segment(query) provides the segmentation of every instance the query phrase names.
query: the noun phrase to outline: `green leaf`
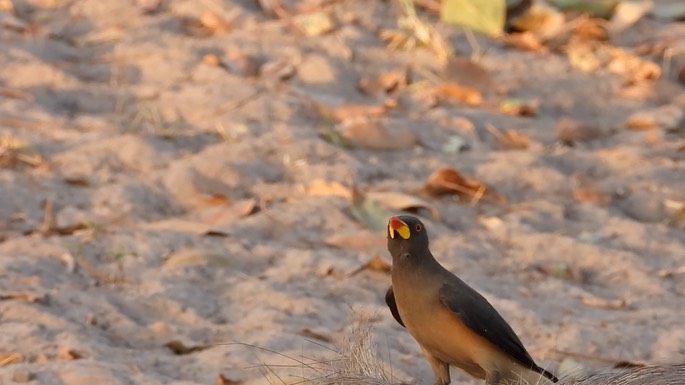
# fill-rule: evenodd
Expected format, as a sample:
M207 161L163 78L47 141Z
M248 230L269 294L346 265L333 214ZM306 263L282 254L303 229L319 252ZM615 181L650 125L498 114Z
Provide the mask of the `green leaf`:
M471 30L493 36L502 34L506 15L506 0L443 0L441 6L440 12L441 20L448 24L462 26Z

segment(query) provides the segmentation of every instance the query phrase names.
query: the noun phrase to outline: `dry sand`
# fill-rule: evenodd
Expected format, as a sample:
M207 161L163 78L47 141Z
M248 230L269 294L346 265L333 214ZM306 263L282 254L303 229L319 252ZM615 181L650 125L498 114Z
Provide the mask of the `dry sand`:
M313 105L378 104L388 96L364 96L355 88L359 79L411 65L418 78L437 67L430 51L390 52L376 35L377 28L394 28L396 11L388 1L341 1L334 6L336 32L305 38L282 21L266 17L253 1L173 1L146 14L146 2L81 0L33 8L16 1L14 12L0 11L0 138L4 139L0 184L0 383L26 382L49 385L122 384L213 384L219 375L234 380L262 379L263 362L284 376L303 373L277 365L298 365L286 357L238 343L260 346L295 358L336 356L326 349L342 342L355 318L371 317L378 352L397 378L429 383L433 377L415 342L393 319L382 301L390 276L377 270L346 275L376 255L389 259L379 230L368 247L340 248L326 244L328 237L367 231L352 215L350 200L340 196L307 194L306 186L319 179L365 190L411 192L439 167L452 167L485 182L509 202L467 204L448 197L426 199L442 216L438 221L424 211L432 238L432 250L441 262L486 296L512 325L540 365L555 370L567 351L598 357L654 363L685 363L685 227L672 214L685 199L685 138L682 130L626 130L625 121L629 114L664 105L683 112L685 92L670 73L648 83L637 98L620 97L625 79L603 68L587 73L574 69L563 54L524 52L487 39L478 39L485 53L480 62L493 75L494 91L485 97L491 107L441 103L431 108L400 90L399 107L385 114L388 125L406 128L420 139L415 147L393 151L342 148L320 138L328 126ZM685 24L644 19L614 41L628 51L646 44L682 45ZM201 60L206 53L240 52L281 69L256 79ZM559 143L554 123L567 116L601 130L601 137L570 146ZM198 17L208 10L229 20L229 29L206 37L196 37L186 17ZM507 116L491 106L505 98L535 99L541 102L537 118ZM533 143L525 150L502 149L485 128L488 124L525 133ZM442 151L443 144L458 135L470 148L458 154ZM463 34L453 30L448 35L459 53L471 52ZM573 195L587 184L600 193L601 200ZM225 222L214 236L205 236L201 224ZM177 340L176 348L199 348L179 355L165 345ZM454 384L477 383L454 371ZM575 357L589 367L607 364ZM9 142L28 145L19 150ZM671 68L683 58L675 55Z

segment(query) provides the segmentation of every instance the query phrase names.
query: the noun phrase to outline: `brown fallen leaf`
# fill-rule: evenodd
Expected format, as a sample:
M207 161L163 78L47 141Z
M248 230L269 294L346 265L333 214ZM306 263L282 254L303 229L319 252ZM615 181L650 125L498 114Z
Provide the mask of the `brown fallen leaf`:
M406 87L410 82L410 74L408 69L397 69L395 70L387 71L373 77L363 78L357 83L357 87L360 92L366 95L376 95L380 93L389 94L400 90Z
M179 355L185 355L205 350L211 347L211 345L197 345L187 346L182 342L178 340L173 340L163 345L171 350L174 354Z
M230 204L231 200L228 196L222 194L216 193L211 194L198 194L196 197L196 204L198 207L202 207L222 205L226 205Z
M439 218L440 216L437 209L422 199L414 196L399 192L384 192L372 191L366 193L367 198L372 199L379 202L386 207L399 211L424 209L430 211L434 218Z
M675 131L685 126L685 110L679 106L670 104L667 105L635 112L629 116L626 122L627 128L634 130L642 130L659 128L668 131Z
M305 194L313 196L339 196L345 198L350 199L352 195L351 190L339 183L334 181L327 181L318 179L311 182L305 186Z
M542 51L546 48L539 39L533 33L529 32L522 32L520 33L515 33L503 36L503 39L506 44L511 47L527 51L538 52Z
M335 234L325 239L325 244L329 246L341 249L359 251L367 251L376 249L380 250L384 250L386 246L386 237L381 233L376 231L372 232L368 231L358 231L356 232L339 234Z
M527 117L535 117L537 114L537 110L540 104L540 100L529 100L507 99L501 103L499 107L501 112L509 115Z
M163 266L174 266L197 265L206 265L220 267L230 267L236 262L229 256L223 253L203 248L185 248L171 253L165 258Z
M583 142L588 141L602 137L604 134L600 128L567 117L563 117L558 120L555 125L559 141L567 145L573 145L577 142Z
M685 265L672 269L663 269L658 271L658 273L659 277L666 278L671 278L677 275L681 274L685 274Z
M493 81L491 73L480 64L466 57L452 57L447 60L442 69L444 78L447 83L448 87L456 86L474 90L479 93L488 93L493 87ZM474 102L475 96L471 96L463 102ZM450 92L455 92L455 90L451 90Z
M482 103L482 97L479 91L473 88L464 86L454 83L444 83L435 87L434 92L437 97L441 100L446 100L458 103L463 103L474 106Z
M217 57L217 64L231 73L245 77L255 77L259 75L260 71L260 63L258 59L244 51L240 50L233 50L226 53L226 55Z
M325 117L332 119L338 122L342 122L349 121L361 118L366 118L379 117L385 114L386 110L384 106L375 105L353 104L343 104L333 107L326 107L322 106L320 109L321 114Z
M334 28L334 22L326 12L318 11L316 12L311 12L299 14L292 18L292 22L298 30L309 36L319 36L331 32Z
M66 347L60 347L57 352L57 356L56 354L57 359L67 361L75 360L83 358L83 355L77 351L73 349Z
M20 362L24 360L24 356L20 353L16 352L13 352L9 353L0 353L0 367L3 366L12 364Z
M27 370L15 370L12 375L12 381L16 383L26 383L32 380L34 376L33 375L32 373Z
M376 254L372 258L361 266L349 273L348 276L351 277L358 274L363 271L368 270L380 272L385 273L389 273L391 270L391 264L387 263L380 255Z
M215 34L221 33L230 30L230 24L227 20L220 16L210 11L204 11L199 20L202 25L206 28L210 30Z
M496 202L500 203L505 201L504 197L491 191L481 182L473 178L463 176L457 171L451 168L442 168L432 173L425 184L419 190L431 196L440 196L448 194L453 194L463 199L467 199L474 203L476 203L484 197L488 196Z
M589 307L600 308L615 310L623 310L629 308L629 304L627 300L623 298L616 299L612 300L608 300L595 297L582 297L580 302L584 305Z
M517 149L520 150L527 149L530 145L530 138L525 133L511 129L506 130L502 132L494 126L489 123L484 126L487 131L495 137L500 147L513 150Z
M305 328L301 330L299 334L307 338L309 338L324 342L329 343L333 342L333 339L329 336L323 333L315 331L309 328Z
M563 13L545 3L535 2L525 14L512 21L512 25L517 31L521 31L528 34L540 42L544 42L554 38L562 32L565 26L565 18Z
M653 1L646 0L648 1L621 1L616 6L607 28L612 34L617 34L625 30L633 25L653 8Z
M418 140L415 134L408 128L398 124L389 127L380 120L360 120L343 125L339 130L340 134L346 139L351 142L354 146L374 150L400 150L410 148L417 144Z
M593 203L599 205L606 205L612 201L612 195L604 192L600 191L595 187L578 187L573 189L572 194L575 201L581 203L585 202L588 203Z
M616 74L623 75L626 82L631 84L639 82L658 79L661 75L661 68L659 64L642 58L621 48L611 47L607 52L609 57L607 65L607 69L611 72Z
M244 384L244 380L235 380L227 377L222 374L219 374L215 380L215 385L239 385Z
M184 16L180 17L181 32L188 36L201 38L210 36L228 31L230 28L229 24L226 20L215 14L209 11L205 11L199 18L188 16Z
M297 69L295 65L290 61L285 59L277 59L275 60L267 61L260 66L259 74L261 78L269 80L280 81L286 81L292 78L297 73Z
M255 213L259 210L257 199L253 198L247 198L235 202L231 204L222 204L203 208L198 210L190 215L189 218L204 223L215 226L230 224L236 220L243 218Z
M10 292L8 293L0 293L0 301L9 300L14 300L25 301L31 303L47 304L49 302L49 298L47 294L43 293L23 292Z

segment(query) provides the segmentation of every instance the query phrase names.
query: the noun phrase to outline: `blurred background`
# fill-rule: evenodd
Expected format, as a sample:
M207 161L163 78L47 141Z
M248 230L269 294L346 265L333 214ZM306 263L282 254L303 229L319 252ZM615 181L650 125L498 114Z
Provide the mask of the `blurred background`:
M558 373L579 366L589 370L627 362L634 365L685 362L685 244L685 3L681 1L595 0L390 0L192 0L0 0L0 382L7 384L219 384L294 383L320 376L311 364L337 358L358 322L369 326L374 352L398 381L432 382L432 371L411 336L393 320L384 303L391 260L385 248L385 227L388 216L407 211L421 216L430 231L432 251L441 263L486 296L510 323L539 364ZM454 384L477 383L453 370Z

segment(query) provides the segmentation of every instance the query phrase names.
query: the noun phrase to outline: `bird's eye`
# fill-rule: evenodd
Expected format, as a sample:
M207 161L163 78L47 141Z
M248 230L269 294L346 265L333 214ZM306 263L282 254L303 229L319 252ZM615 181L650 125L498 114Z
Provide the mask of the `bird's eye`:
M423 229L422 228L421 224L416 224L415 229L418 233L419 232Z

